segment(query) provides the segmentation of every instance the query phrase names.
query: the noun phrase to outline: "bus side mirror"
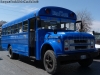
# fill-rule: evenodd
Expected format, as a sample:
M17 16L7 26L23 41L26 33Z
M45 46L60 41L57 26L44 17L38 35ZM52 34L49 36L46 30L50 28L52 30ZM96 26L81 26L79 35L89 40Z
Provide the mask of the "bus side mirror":
M93 35L95 34L95 31L92 31Z

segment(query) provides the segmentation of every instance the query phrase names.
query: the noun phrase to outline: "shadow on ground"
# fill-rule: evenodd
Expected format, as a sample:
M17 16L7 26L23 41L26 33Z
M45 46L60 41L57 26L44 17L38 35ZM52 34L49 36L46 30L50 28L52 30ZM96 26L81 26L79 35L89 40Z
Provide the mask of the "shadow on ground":
M36 61L24 56L20 56L19 58L19 62L20 61L24 63L26 63L33 66L37 68L44 69L43 63L40 61Z
M95 59L100 59L100 55L94 58Z
M0 60L3 60L1 57Z
M53 75L100 75L100 70L99 72L100 69L99 64L100 66L100 62L95 61L91 64L93 65L89 65L91 66L86 68L80 67L81 66L77 63L74 63L60 66L59 71L55 74ZM35 67L41 69L45 70L42 63L40 62L41 63L33 61L28 58L29 57L20 56L19 61L24 62L22 63L26 63ZM98 60L99 60L99 59L98 58Z
M0 47L0 51L6 51L1 48L3 47Z
M94 63L93 61L92 65L88 66L90 67L84 68L82 67L77 63L68 64L60 66L59 71L55 74L53 75L100 75L100 58L98 57L99 58L95 60L94 58ZM42 69L45 71L45 70L42 63L40 62L35 62L34 60L30 60L30 58L24 56L20 56L19 58L19 62L20 61L27 64L31 65L37 68ZM46 74L49 75L51 74ZM42 74L41 73L41 75L42 75Z

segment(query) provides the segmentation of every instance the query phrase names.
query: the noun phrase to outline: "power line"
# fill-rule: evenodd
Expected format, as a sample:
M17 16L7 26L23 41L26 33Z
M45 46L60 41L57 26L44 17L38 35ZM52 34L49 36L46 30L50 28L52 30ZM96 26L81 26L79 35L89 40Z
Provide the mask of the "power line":
M2 8L0 6L0 9L11 11L15 12L24 13L24 12L17 11L8 9Z
M3 12L5 13L2 12L0 12L0 14L3 13L5 15L5 14L10 16L6 16L6 17L15 16L16 18L13 19L17 19L18 17L18 15L19 15L19 17L25 16L23 15L25 14L21 15L20 14L16 15L14 14ZM0 17L1 19L3 18L1 17ZM9 21L8 20L8 22L9 22ZM17 16L17 17L16 17L16 16Z
M14 15L14 16L21 15L19 14L16 15L11 13L1 12L0 13L1 13L12 16ZM25 15L24 13L23 15Z

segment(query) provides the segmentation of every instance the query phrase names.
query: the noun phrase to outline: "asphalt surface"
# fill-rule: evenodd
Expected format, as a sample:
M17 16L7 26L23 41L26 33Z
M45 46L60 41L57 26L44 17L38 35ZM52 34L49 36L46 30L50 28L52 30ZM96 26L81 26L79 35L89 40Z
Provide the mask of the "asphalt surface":
M34 61L29 59L29 58L21 56L20 57L18 60L14 60L10 59L9 58L7 54L7 51L2 51L1 49L0 54L0 75L51 75L47 73L44 68L43 65L35 63ZM87 68L85 68L79 67L81 66L77 63L74 63L63 65L60 67L59 72L55 75L100 75L100 57L96 58L95 58L92 64L92 65Z

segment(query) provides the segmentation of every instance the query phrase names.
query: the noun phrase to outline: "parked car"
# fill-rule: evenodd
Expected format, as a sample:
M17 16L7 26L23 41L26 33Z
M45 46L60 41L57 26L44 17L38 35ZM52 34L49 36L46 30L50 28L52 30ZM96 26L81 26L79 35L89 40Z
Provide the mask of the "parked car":
M92 31L93 32L87 32L89 33L93 35L94 35L95 39L95 47L98 51L100 56L100 32L96 32Z

